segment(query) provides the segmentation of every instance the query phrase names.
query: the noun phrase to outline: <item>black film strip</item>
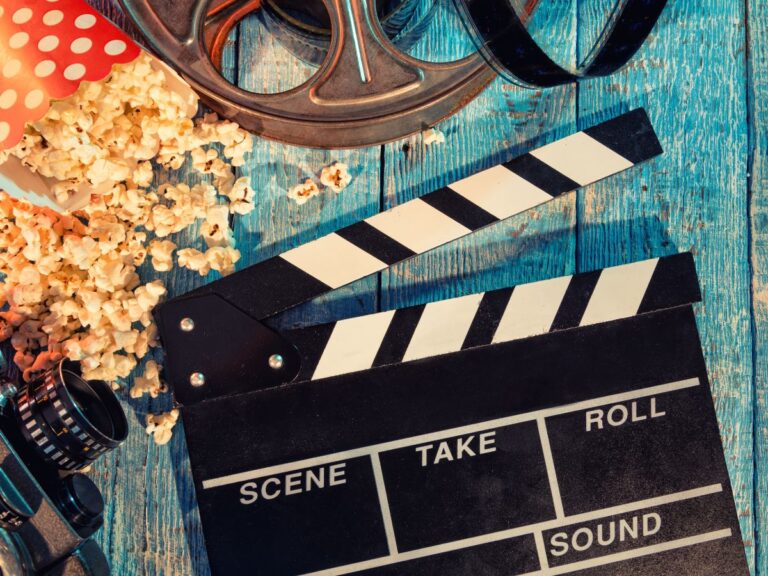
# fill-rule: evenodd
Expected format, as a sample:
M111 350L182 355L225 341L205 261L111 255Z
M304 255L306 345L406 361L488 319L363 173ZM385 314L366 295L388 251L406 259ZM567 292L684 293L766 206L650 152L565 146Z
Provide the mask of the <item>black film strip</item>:
M593 49L585 65L574 71L569 71L555 63L538 45L513 6L512 0L455 0L466 25L479 44L479 48L491 65L500 73L513 81L520 80L532 86L549 87L572 82L582 78L609 75L624 66L638 50L651 32L666 4L666 0L620 0L598 43Z

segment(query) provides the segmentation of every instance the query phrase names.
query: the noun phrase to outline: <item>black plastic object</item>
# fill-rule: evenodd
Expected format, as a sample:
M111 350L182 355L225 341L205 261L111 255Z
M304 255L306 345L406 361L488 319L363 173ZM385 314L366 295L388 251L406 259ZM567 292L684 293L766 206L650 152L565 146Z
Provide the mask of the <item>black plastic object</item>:
M511 0L454 0L480 51L492 67L508 80L539 87L551 87L572 82L578 79L609 75L615 72L626 64L643 44L655 25L666 4L666 0L619 0L597 44L592 50L587 61L576 70L568 70L555 63L538 44L527 30L523 17L518 13Z
M300 358L294 347L284 338L218 294L210 293L170 301L163 305L156 316L160 327L164 334L164 347L166 354L165 375L173 387L175 399L184 406L210 399L272 387L292 380L300 370ZM255 287L241 276L233 275L237 289L246 294ZM279 359L279 364L270 364L270 358Z
M16 401L16 412L24 438L43 460L65 470L81 469L121 443L127 436L128 428L126 416L112 389L106 382L94 380L87 381L80 376L78 365L68 361L64 361L31 382L19 392Z
M91 479L83 474L74 474L63 478L59 494L58 508L80 536L85 538L93 534L103 523L104 501L98 488Z

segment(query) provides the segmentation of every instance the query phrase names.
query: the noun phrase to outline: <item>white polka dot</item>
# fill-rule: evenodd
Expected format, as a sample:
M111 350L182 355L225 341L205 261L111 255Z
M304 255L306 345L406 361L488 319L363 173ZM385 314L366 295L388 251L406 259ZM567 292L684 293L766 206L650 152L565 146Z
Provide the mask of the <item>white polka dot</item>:
M38 43L38 49L43 52L49 52L54 50L58 47L59 43L59 38L53 35L49 35L42 38Z
M105 53L109 55L114 56L121 54L125 51L127 47L125 43L121 40L112 40L105 45L104 49Z
M73 41L70 46L71 51L76 54L81 54L86 52L90 50L92 46L92 42L89 38L85 37L81 37Z
M3 142L8 136L10 132L10 127L8 123L6 122L0 122L0 142Z
M26 45L29 40L29 35L25 32L17 32L11 36L9 40L9 44L10 48L15 49L21 48Z
M13 14L12 21L17 24L23 24L29 21L32 17L33 13L31 9L26 7L18 10Z
M43 78L49 76L53 73L56 68L56 64L50 60L44 60L37 64L35 68L34 72L37 77Z
M49 10L43 17L43 24L50 26L54 26L62 22L64 15L61 10Z
M25 98L24 105L29 109L34 109L38 107L42 104L44 98L44 94L42 90L38 89L33 89L35 90L30 91Z
M4 7L2 6L0 6L0 16L1 18L4 14Z
M84 66L80 63L76 63L68 66L64 71L64 77L68 80L78 80L84 76L86 70Z
M7 109L12 107L15 103L17 98L17 94L15 90L11 89L7 89L0 94L0 109Z
M2 70L2 75L7 78L13 77L17 75L21 68L21 62L17 59L12 59L5 63Z
M96 22L95 16L91 14L82 14L76 18L75 22L75 26L79 29L88 29L94 26Z

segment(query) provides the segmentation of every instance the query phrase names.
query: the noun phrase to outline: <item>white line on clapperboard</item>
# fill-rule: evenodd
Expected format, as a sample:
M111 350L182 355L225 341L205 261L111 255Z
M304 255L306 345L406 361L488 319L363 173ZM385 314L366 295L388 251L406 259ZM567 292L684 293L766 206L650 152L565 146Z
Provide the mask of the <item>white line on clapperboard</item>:
M731 537L732 533L730 529L718 530L658 544L639 548L555 567L548 567L543 542L542 533L548 530L595 520L602 518L702 497L722 492L722 484L716 484L695 489L625 504L571 516L561 519L556 519L438 545L421 549L373 559L305 574L302 576L338 576L445 553L532 534L536 540L539 559L543 569L518 576L555 576L671 550Z
M403 439L221 477L204 481L203 488L207 489L239 483L254 479L366 456L370 457L383 518L389 553L387 556L310 573L303 576L337 576L528 535L533 534L541 569L521 576L555 576L703 543L733 536L729 528L550 568L542 535L546 530L701 497L722 492L722 485L718 484L566 517L564 512L546 425L546 418L588 409L691 388L700 384L698 377L688 379L543 410L493 420ZM379 454L383 452L536 420L540 438L555 511L555 519L406 552L398 551Z
M265 468L228 475L203 481L203 489L210 489L268 476L277 475L293 471L361 457L368 457L372 454L413 446L463 435L482 432L486 430L532 421L543 420L550 417L579 411L604 405L624 402L640 398L687 389L699 385L699 378L691 378L666 384L588 400L576 403L498 419L378 444L287 463Z

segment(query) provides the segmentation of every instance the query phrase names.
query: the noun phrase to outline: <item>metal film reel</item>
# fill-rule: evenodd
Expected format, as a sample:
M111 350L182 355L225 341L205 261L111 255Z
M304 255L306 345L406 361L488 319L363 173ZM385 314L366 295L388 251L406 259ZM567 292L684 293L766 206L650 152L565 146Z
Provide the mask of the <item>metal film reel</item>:
M409 56L391 41L379 19L381 2L374 0L321 0L327 13L330 30L327 53L315 74L300 86L275 94L253 93L232 85L218 72L224 42L230 30L246 15L265 8L259 0L121 0L126 11L138 26L153 49L186 79L210 107L259 135L287 143L324 148L346 148L387 142L421 130L454 113L474 98L496 75L479 53L448 63L430 63ZM539 0L525 0L525 14L532 11ZM269 0L272 11L284 3Z

